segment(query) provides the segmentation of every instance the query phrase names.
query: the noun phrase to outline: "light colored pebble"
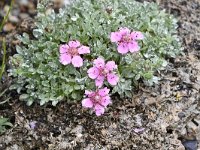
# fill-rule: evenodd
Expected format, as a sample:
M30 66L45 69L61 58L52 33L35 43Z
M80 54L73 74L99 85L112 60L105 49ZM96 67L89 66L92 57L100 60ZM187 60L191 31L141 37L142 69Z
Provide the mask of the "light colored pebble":
M18 23L19 21L19 20L16 16L10 15L9 16L9 21L14 23Z

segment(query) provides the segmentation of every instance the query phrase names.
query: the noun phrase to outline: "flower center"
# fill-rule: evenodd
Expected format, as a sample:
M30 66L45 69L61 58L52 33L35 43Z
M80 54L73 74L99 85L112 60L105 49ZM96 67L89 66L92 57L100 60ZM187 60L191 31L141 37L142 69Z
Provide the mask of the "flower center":
M72 55L78 55L78 49L73 47L72 47L70 48L69 48L68 52Z
M99 101L100 100L100 96L98 95L96 95L95 98L96 101Z
M108 72L109 74L109 70L105 69L103 69L102 72L103 75L107 75Z
M97 104L102 106L101 102L101 98L103 98L99 95L98 90L97 90L95 94L92 98L92 103L93 101L94 105L98 105Z
M129 35L124 35L122 38L122 42L127 42L127 43L131 41L131 36Z

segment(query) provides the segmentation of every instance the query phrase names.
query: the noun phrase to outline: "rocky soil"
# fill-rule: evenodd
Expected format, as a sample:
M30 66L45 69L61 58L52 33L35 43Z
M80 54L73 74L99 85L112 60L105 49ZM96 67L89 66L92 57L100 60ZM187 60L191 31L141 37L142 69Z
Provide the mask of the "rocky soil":
M169 64L165 71L156 73L161 79L158 85L148 87L141 83L138 88L133 91L134 95L132 99L123 99L113 98L113 104L103 117L97 117L81 107L81 103L76 103L68 104L64 102L60 103L55 108L48 104L43 107L39 107L37 103L28 108L25 103L18 101L18 96L15 91L7 91L0 101L8 97L12 97L8 102L0 106L0 116L8 117L14 126L0 136L0 150L55 150L78 149L91 150L104 149L159 150L195 150L200 149L200 2L197 0L158 0L154 1L160 5L160 9L166 9L167 12L176 16L179 20L178 27L179 34L183 44L184 54L177 57L176 59L168 58ZM14 36L23 32L30 33L34 26L34 17L36 14L36 0L16 0L14 7L8 21L0 34L0 41L6 36L8 50L7 56L15 54L15 45L19 43ZM0 84L0 90L7 89L13 80L5 73ZM9 1L0 1L0 21L8 9ZM62 0L56 0L54 7L56 9L62 5ZM3 55L0 54L0 61ZM137 0L142 2L144 0Z

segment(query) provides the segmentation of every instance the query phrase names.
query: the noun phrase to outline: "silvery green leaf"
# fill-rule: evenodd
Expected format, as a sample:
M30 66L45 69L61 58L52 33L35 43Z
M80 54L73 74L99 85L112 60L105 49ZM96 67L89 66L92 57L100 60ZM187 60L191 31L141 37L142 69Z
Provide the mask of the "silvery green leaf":
M162 67L166 67L168 64L169 63L165 60L163 60Z
M30 98L27 102L27 105L30 106L32 105L34 101L31 99Z
M76 21L79 17L79 15L77 13L76 15L71 17L72 22L73 21Z
M12 84L9 88L11 90L16 89L20 86L16 84Z
M18 39L24 44L29 44L29 36L27 34L23 34L23 36L19 35L17 35L17 39Z
M34 29L33 31L33 35L37 38L39 38L41 35L42 37L43 31L42 29Z
M56 106L59 101L55 100L53 102L52 100L52 105L55 106Z
M41 107L43 105L47 102L49 102L44 99L41 99L40 103Z
M78 93L72 93L72 98L75 99L78 97L77 94Z
M21 94L19 98L20 100L24 100L29 98L29 95L27 94Z
M132 98L133 94L132 96L132 91L125 91L125 95L129 98Z
M135 76L135 80L139 80L140 78L140 74L138 74Z
M16 48L17 53L19 54L23 54L23 51L21 47L17 45Z

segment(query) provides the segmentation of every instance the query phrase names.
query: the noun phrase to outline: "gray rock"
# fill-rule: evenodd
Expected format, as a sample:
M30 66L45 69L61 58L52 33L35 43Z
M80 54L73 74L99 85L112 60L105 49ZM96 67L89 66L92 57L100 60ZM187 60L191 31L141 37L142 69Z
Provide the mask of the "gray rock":
M195 140L186 140L188 141L184 141L183 144L186 150L197 150L197 141Z
M22 19L28 18L29 16L29 14L25 13L20 13L19 17Z
M28 0L18 0L18 1L20 5L23 5L27 6L28 4Z
M9 21L13 23L18 23L19 21L19 20L16 16L10 15L9 16Z

